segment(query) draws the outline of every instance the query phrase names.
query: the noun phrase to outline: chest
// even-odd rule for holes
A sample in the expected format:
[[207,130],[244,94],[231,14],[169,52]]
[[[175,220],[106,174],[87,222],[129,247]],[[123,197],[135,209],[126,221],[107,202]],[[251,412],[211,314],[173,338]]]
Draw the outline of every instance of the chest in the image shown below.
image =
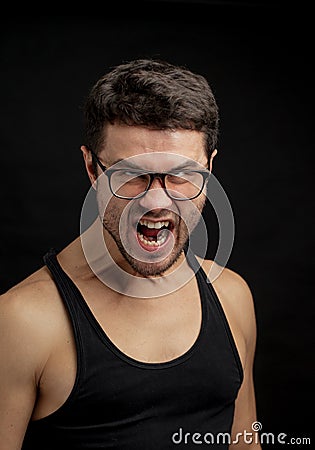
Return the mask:
[[96,319],[98,331],[107,337],[109,342],[123,353],[137,361],[161,363],[175,358],[186,352],[195,342],[200,331],[202,320],[202,309],[200,299],[196,292],[187,291],[170,299],[142,300],[129,299],[125,301],[110,301],[107,306],[101,303],[94,305],[92,322]]
[[[206,288],[200,290],[196,281],[179,294],[174,296],[163,303],[153,302],[140,305],[136,302],[124,303],[115,302],[109,313],[105,315],[96,307],[83,337],[84,342],[94,342],[85,348],[86,385],[80,390],[78,402],[84,401],[101,409],[102,422],[121,421],[125,417],[132,418],[144,414],[147,419],[158,414],[168,417],[170,415],[206,411],[214,416],[226,405],[232,404],[236,396],[241,380],[241,373],[232,336],[227,328],[227,321],[223,320],[222,313]],[[109,407],[106,412],[101,408],[105,403]]]
[[[101,418],[103,422],[122,419],[121,414],[133,417],[145,410],[148,415],[157,407],[165,407],[165,414],[169,409],[188,410],[198,404],[198,408],[219,408],[234,398],[240,381],[238,370],[230,343],[221,320],[209,306],[205,298],[202,303],[196,289],[187,289],[184,295],[176,296],[163,303],[152,302],[143,304],[113,300],[78,304],[76,314],[71,317],[67,314],[67,319],[57,341],[55,349],[46,365],[41,381],[39,399],[34,412],[34,418],[41,418],[56,411],[57,415],[72,408],[67,420],[71,417],[83,416],[77,419],[94,423]],[[83,292],[84,298],[91,298],[88,292]]]

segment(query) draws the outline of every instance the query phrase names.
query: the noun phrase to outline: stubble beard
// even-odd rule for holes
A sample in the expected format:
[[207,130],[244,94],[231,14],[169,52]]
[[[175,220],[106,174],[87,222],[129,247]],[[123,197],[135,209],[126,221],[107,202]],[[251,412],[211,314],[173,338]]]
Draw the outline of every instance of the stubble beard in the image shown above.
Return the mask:
[[102,223],[104,228],[111,236],[115,242],[120,253],[130,266],[137,274],[146,278],[161,276],[179,260],[183,252],[187,249],[189,241],[189,235],[187,231],[183,230],[182,237],[177,236],[176,242],[170,255],[160,262],[144,262],[132,257],[123,245],[116,227],[113,227],[111,223],[107,219],[103,219]]
[[[134,271],[140,276],[148,278],[149,277],[157,277],[162,275],[178,262],[183,253],[188,249],[190,235],[188,230],[192,231],[197,225],[200,219],[205,203],[205,199],[200,199],[198,203],[194,205],[197,207],[187,215],[187,219],[185,221],[182,217],[178,216],[175,239],[173,248],[169,255],[163,260],[156,262],[142,261],[135,258],[125,249],[119,234],[120,214],[117,214],[117,208],[109,202],[104,212],[103,208],[99,208],[99,213],[103,210],[103,218],[100,213],[100,219],[105,230],[107,231],[114,241],[120,253],[131,268]],[[98,205],[101,206],[102,202],[98,198]]]

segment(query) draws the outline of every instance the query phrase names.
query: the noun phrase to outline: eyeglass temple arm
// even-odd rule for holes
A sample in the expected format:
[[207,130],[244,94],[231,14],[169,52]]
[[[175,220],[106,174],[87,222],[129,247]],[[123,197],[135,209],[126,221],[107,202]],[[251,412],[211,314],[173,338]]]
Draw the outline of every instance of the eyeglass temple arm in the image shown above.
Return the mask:
[[96,160],[96,162],[102,170],[102,171],[106,171],[106,168],[101,162],[97,156],[94,151],[90,150],[92,155],[92,160],[93,158],[95,162]]

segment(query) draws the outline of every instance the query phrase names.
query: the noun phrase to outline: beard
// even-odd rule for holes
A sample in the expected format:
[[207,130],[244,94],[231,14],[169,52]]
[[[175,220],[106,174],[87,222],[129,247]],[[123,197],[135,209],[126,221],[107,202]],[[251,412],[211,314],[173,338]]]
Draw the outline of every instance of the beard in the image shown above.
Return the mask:
[[[110,200],[105,209],[99,208],[99,216],[104,228],[113,239],[121,255],[131,268],[134,271],[139,275],[146,278],[161,276],[176,263],[187,249],[189,245],[190,232],[196,227],[200,219],[205,202],[201,197],[195,204],[195,208],[185,215],[185,219],[180,215],[168,210],[161,211],[158,215],[162,218],[164,212],[164,217],[169,217],[170,213],[174,220],[175,225],[173,231],[174,240],[172,250],[167,254],[165,258],[157,260],[158,251],[150,253],[145,261],[132,256],[123,244],[120,233],[120,223],[122,212],[124,209],[122,204],[119,209],[116,199]],[[156,221],[160,218],[152,210],[151,214],[146,213],[146,217],[154,217]],[[129,223],[125,225],[126,233],[133,226]],[[136,207],[138,216],[142,216],[145,212],[145,210],[142,215]],[[97,205],[101,206],[101,200],[100,198]],[[134,245],[139,245],[134,236],[135,241]]]
[[177,262],[182,254],[184,252],[188,249],[189,237],[188,233],[185,233],[185,237],[178,240],[171,253],[167,258],[160,262],[144,262],[137,259],[131,256],[129,252],[124,247],[119,236],[117,236],[117,232],[111,228],[105,218],[102,222],[104,228],[111,236],[114,240],[116,244],[119,251],[124,258],[133,270],[138,274],[146,278],[151,277],[161,276]]

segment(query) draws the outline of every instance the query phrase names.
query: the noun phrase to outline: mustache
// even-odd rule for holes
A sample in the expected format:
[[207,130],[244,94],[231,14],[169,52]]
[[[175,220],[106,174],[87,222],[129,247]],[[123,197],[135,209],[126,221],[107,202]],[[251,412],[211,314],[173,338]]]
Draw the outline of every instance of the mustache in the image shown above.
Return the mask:
[[137,208],[136,210],[132,210],[130,211],[130,215],[131,217],[135,216],[139,220],[143,217],[144,217],[148,220],[152,220],[156,221],[163,220],[170,220],[173,224],[174,225],[180,222],[180,216],[175,212],[171,210],[167,209],[161,209],[157,211],[144,209],[144,210]]

